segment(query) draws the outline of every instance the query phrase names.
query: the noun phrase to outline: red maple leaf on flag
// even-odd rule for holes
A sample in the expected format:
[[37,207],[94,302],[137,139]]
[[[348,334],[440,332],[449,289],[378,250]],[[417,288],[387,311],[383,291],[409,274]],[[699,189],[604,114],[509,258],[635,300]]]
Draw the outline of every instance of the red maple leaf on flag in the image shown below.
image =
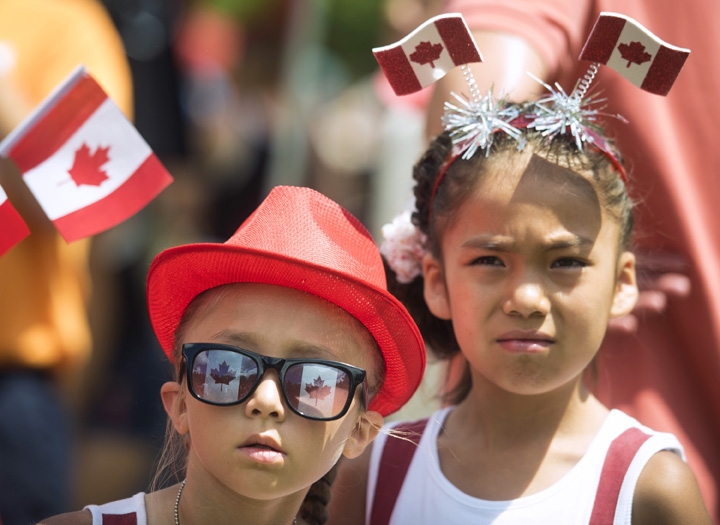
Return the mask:
[[82,184],[95,186],[99,186],[101,183],[109,178],[105,172],[101,168],[109,159],[108,155],[109,147],[98,147],[92,155],[90,152],[90,148],[84,143],[75,153],[75,157],[73,165],[68,171],[73,181],[79,186]]
[[331,393],[331,387],[324,385],[324,381],[319,375],[314,381],[312,385],[308,383],[306,384],[305,389],[311,399],[315,399],[315,406],[317,406],[318,400],[322,400],[326,397]]
[[645,51],[645,46],[640,42],[633,41],[629,44],[619,44],[618,49],[623,59],[628,60],[627,68],[633,63],[640,65],[648,61],[653,57]]
[[443,51],[443,45],[439,43],[433,44],[428,41],[423,41],[417,45],[414,52],[409,55],[410,60],[421,65],[429,63],[433,69],[434,67],[434,61],[438,59]]

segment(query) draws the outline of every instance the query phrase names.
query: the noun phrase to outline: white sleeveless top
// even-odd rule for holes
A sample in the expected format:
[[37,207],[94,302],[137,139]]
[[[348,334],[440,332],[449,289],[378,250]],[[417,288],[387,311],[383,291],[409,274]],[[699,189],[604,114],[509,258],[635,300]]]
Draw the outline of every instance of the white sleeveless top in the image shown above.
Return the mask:
[[88,505],[83,510],[90,510],[93,520],[92,525],[103,525],[103,515],[125,515],[135,513],[135,522],[129,521],[133,518],[128,517],[127,524],[142,525],[147,525],[147,519],[145,503],[145,493],[141,492],[129,498],[101,505]]
[[[430,417],[406,475],[390,520],[390,525],[425,524],[461,525],[490,523],[494,525],[523,524],[587,524],[590,519],[606,454],[613,440],[629,428],[636,428],[651,436],[638,450],[625,475],[615,513],[614,524],[630,524],[634,490],[641,471],[652,456],[663,449],[673,451],[685,460],[683,448],[673,434],[655,432],[619,410],[612,410],[583,457],[564,477],[550,487],[532,495],[508,501],[489,501],[472,497],[462,492],[449,482],[440,469],[437,448],[437,439],[441,426],[452,406],[438,411]],[[373,443],[368,476],[366,511],[366,523],[370,522],[371,508],[374,496],[381,454],[388,436],[382,432]],[[398,422],[387,425],[390,429]]]

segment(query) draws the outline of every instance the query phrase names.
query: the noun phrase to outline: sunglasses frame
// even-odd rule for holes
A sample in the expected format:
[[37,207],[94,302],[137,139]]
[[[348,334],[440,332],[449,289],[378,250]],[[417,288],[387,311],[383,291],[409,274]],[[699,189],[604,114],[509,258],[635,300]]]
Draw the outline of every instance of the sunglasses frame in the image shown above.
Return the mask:
[[[292,412],[302,417],[317,421],[331,421],[343,417],[347,412],[351,404],[358,386],[363,385],[363,400],[366,411],[368,401],[366,374],[366,370],[333,360],[303,358],[287,359],[270,357],[255,353],[245,349],[229,345],[213,343],[184,343],[182,347],[182,356],[185,362],[187,387],[190,393],[195,399],[207,404],[217,406],[233,406],[243,403],[252,396],[268,369],[274,369],[277,373],[284,403]],[[347,400],[342,410],[337,415],[327,418],[321,418],[303,414],[290,403],[284,381],[286,371],[292,366],[301,363],[320,364],[341,370],[348,375],[350,383]],[[218,403],[204,399],[195,392],[192,381],[192,370],[196,356],[204,350],[224,350],[243,355],[253,360],[258,368],[258,375],[254,384],[247,394],[240,399],[227,403]]]

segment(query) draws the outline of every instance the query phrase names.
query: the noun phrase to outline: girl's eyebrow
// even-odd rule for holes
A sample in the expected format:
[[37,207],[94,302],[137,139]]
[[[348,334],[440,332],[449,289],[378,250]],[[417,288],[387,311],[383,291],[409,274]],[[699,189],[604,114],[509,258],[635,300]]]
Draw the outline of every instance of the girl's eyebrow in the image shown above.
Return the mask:
[[492,251],[506,252],[512,250],[516,243],[508,238],[500,238],[496,236],[488,237],[481,236],[483,237],[474,237],[463,243],[462,248],[470,248],[487,250]]
[[[299,355],[294,357],[321,358],[335,360],[339,360],[335,353],[329,347],[304,341],[296,341],[289,344],[293,351]],[[229,329],[225,329],[213,335],[212,340],[235,346],[241,346],[250,345],[257,349],[260,345],[259,338],[252,333],[235,331]]]
[[582,248],[594,246],[594,240],[574,234],[569,237],[549,242],[546,250],[557,250],[571,248]]
[[225,344],[234,345],[242,345],[246,344],[257,345],[257,337],[250,333],[237,331],[226,329],[214,334],[211,339]]
[[329,359],[337,361],[340,361],[336,354],[328,347],[321,345],[312,344],[305,342],[301,342],[296,345],[293,345],[293,350],[296,351],[303,357]]
[[[517,245],[516,241],[509,238],[495,237],[475,237],[463,243],[462,248],[480,249],[499,252],[509,252],[514,250]],[[594,240],[575,234],[564,235],[560,238],[544,243],[544,251],[560,250],[571,248],[582,248],[594,246]]]

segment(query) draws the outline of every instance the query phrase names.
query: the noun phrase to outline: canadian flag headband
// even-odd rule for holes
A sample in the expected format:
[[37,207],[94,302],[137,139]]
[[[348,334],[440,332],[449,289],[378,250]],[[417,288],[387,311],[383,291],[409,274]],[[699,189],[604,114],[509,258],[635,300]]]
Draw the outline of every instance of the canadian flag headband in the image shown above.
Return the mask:
[[602,137],[600,122],[601,117],[612,117],[627,122],[622,116],[602,112],[604,100],[587,93],[600,65],[606,65],[640,88],[654,94],[666,96],[691,51],[665,43],[641,25],[625,15],[603,12],[599,17],[584,46],[579,58],[593,62],[569,95],[557,84],[553,87],[534,77],[549,93],[542,99],[519,107],[508,105],[504,99],[494,99],[491,91],[482,97],[467,63],[483,61],[482,56],[461,14],[455,13],[431,18],[402,40],[392,45],[373,49],[373,53],[397,95],[406,95],[423,89],[441,78],[453,67],[460,66],[469,89],[469,95],[452,93],[455,101],[446,101],[443,123],[453,142],[453,152],[436,179],[431,198],[431,203],[446,170],[458,156],[468,160],[480,150],[488,154],[496,133],[505,133],[517,140],[519,150],[525,145],[522,129],[534,130],[551,139],[559,134],[571,133],[580,152],[587,145],[605,153],[627,186],[627,177],[622,164],[612,149]]

